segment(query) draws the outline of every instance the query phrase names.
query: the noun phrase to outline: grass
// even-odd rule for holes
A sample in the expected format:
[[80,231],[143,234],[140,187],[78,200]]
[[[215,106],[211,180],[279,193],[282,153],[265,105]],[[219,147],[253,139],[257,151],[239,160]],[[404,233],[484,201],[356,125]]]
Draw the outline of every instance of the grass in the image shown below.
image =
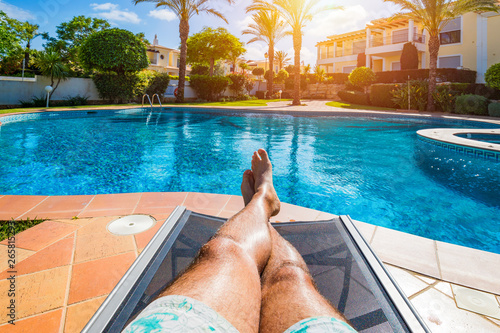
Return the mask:
[[343,102],[332,101],[325,104],[328,106],[335,107],[347,109],[364,110],[385,111],[394,111],[397,109],[372,106],[365,105],[351,104]]
[[[256,100],[249,100],[229,102],[216,102],[198,103],[194,102],[184,103],[176,104],[178,103],[172,103],[162,104],[165,105],[173,106],[180,105],[207,106],[267,106],[267,103],[272,102],[279,102],[279,99],[267,100],[258,99]],[[113,105],[93,105],[71,106],[66,106],[50,107],[48,110],[67,109],[88,109],[106,107],[116,107],[133,106],[140,107],[140,104],[115,104]],[[42,110],[47,110],[46,108],[42,107],[31,107],[29,108],[1,109],[0,110],[0,114],[30,112]],[[289,99],[283,99],[280,101],[289,101]],[[159,106],[156,103],[155,106]]]
[[8,238],[18,234],[23,231],[28,229],[45,221],[45,219],[29,219],[24,220],[18,220],[16,221],[12,220],[10,221],[0,220],[0,242]]

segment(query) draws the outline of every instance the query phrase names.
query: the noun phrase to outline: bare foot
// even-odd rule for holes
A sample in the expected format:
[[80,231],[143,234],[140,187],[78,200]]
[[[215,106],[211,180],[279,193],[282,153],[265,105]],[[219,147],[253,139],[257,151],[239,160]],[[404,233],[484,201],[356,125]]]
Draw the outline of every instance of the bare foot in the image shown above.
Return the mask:
[[255,193],[255,182],[254,178],[253,173],[251,170],[247,170],[243,173],[243,177],[241,187],[241,191],[243,198],[245,207],[246,207],[251,200]]
[[264,149],[259,149],[258,152],[254,152],[252,159],[252,169],[255,182],[255,194],[263,197],[269,209],[270,216],[274,216],[278,214],[280,209],[280,202],[273,185],[272,172],[272,166],[267,153]]

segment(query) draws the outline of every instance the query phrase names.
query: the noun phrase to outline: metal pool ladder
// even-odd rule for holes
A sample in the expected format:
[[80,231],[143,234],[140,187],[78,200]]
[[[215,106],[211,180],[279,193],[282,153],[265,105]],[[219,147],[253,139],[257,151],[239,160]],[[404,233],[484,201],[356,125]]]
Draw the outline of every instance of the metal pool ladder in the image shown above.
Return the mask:
[[150,104],[151,108],[153,108],[154,97],[156,96],[160,105],[161,108],[163,109],[160,98],[158,94],[154,94],[152,98],[152,101],[148,94],[144,94],[142,98],[142,107],[144,107],[144,103],[145,97],[147,97]]

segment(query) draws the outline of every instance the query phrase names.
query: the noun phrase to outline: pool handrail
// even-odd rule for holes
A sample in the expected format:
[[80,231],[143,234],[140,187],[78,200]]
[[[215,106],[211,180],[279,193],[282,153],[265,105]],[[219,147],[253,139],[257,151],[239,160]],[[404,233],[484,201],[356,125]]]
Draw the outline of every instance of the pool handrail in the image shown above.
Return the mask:
[[151,108],[153,108],[153,105],[150,98],[148,94],[144,94],[142,98],[142,107],[144,107],[144,101],[145,97],[147,97],[150,104]]
[[153,103],[154,102],[154,98],[156,95],[159,102],[161,108],[163,108],[162,105],[160,98],[158,94],[154,94],[152,98]]

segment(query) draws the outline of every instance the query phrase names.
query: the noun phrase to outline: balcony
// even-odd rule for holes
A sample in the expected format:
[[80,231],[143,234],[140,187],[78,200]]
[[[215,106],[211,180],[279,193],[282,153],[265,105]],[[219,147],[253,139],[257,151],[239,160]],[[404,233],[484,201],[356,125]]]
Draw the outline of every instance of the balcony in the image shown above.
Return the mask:
[[[372,37],[370,40],[370,47],[376,47],[388,45],[398,44],[405,43],[409,41],[409,38],[407,34],[401,35],[403,34],[399,35],[389,36],[384,37],[382,36]],[[413,38],[413,42],[425,44],[425,36],[421,34],[414,34]]]
[[[398,35],[387,36],[385,37],[381,36],[377,36],[370,38],[369,43],[370,47],[366,49],[366,55],[383,56],[393,56],[400,55],[403,48],[404,43],[407,43],[410,39],[408,34],[396,34]],[[421,34],[413,34],[413,40],[418,51],[419,52],[426,52],[425,36]]]

